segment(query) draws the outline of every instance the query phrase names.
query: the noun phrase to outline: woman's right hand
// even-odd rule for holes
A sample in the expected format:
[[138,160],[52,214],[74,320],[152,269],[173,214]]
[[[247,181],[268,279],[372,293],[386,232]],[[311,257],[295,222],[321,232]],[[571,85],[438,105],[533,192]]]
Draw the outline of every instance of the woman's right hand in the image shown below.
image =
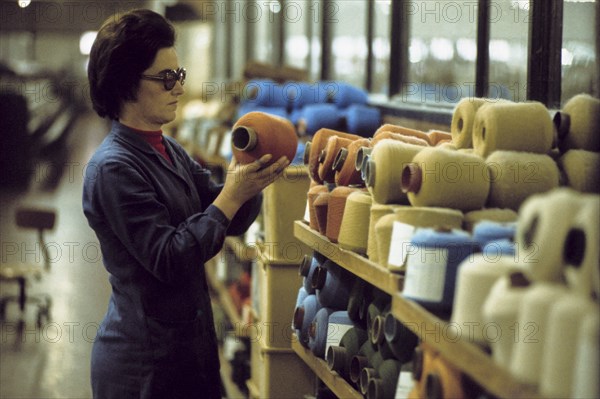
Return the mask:
[[281,175],[283,171],[291,162],[284,156],[272,164],[263,168],[263,165],[267,164],[271,158],[271,154],[266,154],[257,160],[248,164],[240,165],[234,157],[230,164],[227,172],[224,185],[220,194],[215,200],[213,204],[216,206],[231,220],[239,208],[247,201],[260,193],[266,187]]

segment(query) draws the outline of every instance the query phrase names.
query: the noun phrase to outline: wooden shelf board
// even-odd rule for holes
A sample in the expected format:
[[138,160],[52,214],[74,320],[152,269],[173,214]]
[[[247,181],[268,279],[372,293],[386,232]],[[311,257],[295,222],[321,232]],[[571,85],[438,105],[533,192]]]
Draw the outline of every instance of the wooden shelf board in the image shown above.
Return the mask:
[[297,338],[292,341],[292,348],[294,351],[307,365],[331,390],[337,397],[347,399],[363,399],[363,395],[357,391],[347,382],[335,372],[330,371],[325,361],[313,355],[311,351],[300,344]]
[[528,385],[518,382],[508,371],[494,363],[493,358],[474,344],[468,341],[468,332],[465,336],[462,330],[460,334],[463,340],[458,340],[458,335],[449,331],[449,323],[433,315],[416,303],[404,298],[399,294],[392,296],[392,314],[443,356],[455,366],[495,396],[506,398],[541,398],[539,394]]
[[376,286],[388,294],[393,295],[399,292],[402,288],[402,276],[392,273],[387,269],[376,263],[370,261],[364,257],[356,253],[341,248],[336,244],[331,242],[328,238],[313,230],[304,221],[294,221],[294,233],[297,238],[314,250],[322,254],[338,264],[345,269],[369,283]]

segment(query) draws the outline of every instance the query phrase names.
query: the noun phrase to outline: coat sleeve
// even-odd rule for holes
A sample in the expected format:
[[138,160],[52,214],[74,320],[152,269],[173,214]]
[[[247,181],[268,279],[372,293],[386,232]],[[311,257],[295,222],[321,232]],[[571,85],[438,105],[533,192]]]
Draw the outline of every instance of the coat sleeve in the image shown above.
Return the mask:
[[[223,185],[214,183],[210,178],[210,173],[186,154],[186,158],[190,169],[194,178],[195,185],[203,204],[212,204],[222,189]],[[258,195],[247,201],[242,206],[231,221],[226,234],[235,236],[243,234],[250,226],[254,221],[260,212],[262,204],[262,193],[259,193]]]
[[101,207],[107,224],[132,256],[158,279],[166,283],[176,284],[186,279],[190,274],[199,272],[202,264],[217,254],[222,248],[229,221],[219,209],[211,205],[206,208],[204,212],[192,215],[177,226],[170,225],[168,208],[157,198],[156,190],[135,166],[123,160],[109,160],[98,169],[93,192],[94,201]]

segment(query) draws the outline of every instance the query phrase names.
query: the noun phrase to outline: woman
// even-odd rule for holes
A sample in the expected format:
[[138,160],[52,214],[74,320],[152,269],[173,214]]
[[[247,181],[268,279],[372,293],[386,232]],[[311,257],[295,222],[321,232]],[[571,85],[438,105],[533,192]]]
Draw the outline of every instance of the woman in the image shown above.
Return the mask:
[[112,295],[92,351],[92,389],[95,398],[221,398],[217,343],[203,264],[219,252],[227,234],[242,234],[257,216],[261,203],[260,192],[278,176],[289,163],[285,156],[265,169],[260,166],[271,159],[268,154],[256,162],[242,166],[233,160],[222,187],[211,182],[209,173],[191,159],[174,140],[161,134],[161,126],[175,119],[178,98],[184,92],[185,70],[180,67],[174,45],[174,28],[160,15],[148,10],[136,10],[105,21],[99,32],[91,51],[88,69],[91,96],[94,108],[100,116],[112,118],[112,129],[93,156],[87,169],[83,193],[83,210],[100,243],[105,266],[110,274]]

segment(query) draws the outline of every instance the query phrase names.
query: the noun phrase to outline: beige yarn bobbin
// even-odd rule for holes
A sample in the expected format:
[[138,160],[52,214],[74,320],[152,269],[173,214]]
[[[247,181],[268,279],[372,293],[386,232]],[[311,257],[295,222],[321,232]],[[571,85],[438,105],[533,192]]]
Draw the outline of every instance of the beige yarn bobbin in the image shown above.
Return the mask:
[[383,204],[408,204],[406,193],[402,191],[402,175],[404,166],[410,164],[415,156],[422,150],[430,148],[405,143],[388,139],[379,142],[374,146],[367,163],[366,176],[366,182],[368,190],[373,196],[375,202]]
[[559,148],[564,152],[570,149],[582,149],[596,152],[600,151],[600,99],[592,97],[588,94],[579,94],[568,100],[561,111],[555,114],[554,119],[554,123],[557,129],[559,144]]
[[552,158],[544,154],[510,151],[494,151],[485,161],[488,168],[490,179],[490,192],[485,206],[492,208],[507,208],[518,211],[522,203],[529,197],[534,194],[546,192],[558,187],[560,173],[557,165]]
[[516,103],[504,102],[499,102],[494,104],[488,104],[478,109],[473,128],[473,146],[477,154],[485,158],[495,151],[500,150],[531,152],[545,154],[551,149],[554,139],[554,128],[548,110],[545,105],[539,102]]
[[469,211],[482,208],[489,194],[490,181],[486,165],[483,159],[477,155],[467,154],[456,151],[445,150],[438,147],[430,147],[422,149],[414,158],[412,162],[404,167],[402,177],[402,190],[408,193],[408,199],[413,206],[430,206],[457,209],[463,211]]
[[578,191],[589,193],[600,193],[600,153],[582,150],[572,149],[567,152],[559,158],[558,163],[562,173],[564,184]]
[[369,229],[368,238],[367,255],[370,260],[374,262],[380,262],[378,250],[377,238],[378,238],[375,232],[375,226],[378,221],[384,216],[388,214],[392,214],[403,205],[399,205],[381,204],[373,201],[370,211]]
[[346,202],[338,239],[339,244],[341,248],[362,254],[366,254],[368,237],[368,229],[372,200],[371,195],[362,191],[358,191],[349,195]]
[[457,149],[468,148],[472,148],[472,130],[477,110],[483,105],[487,104],[486,99],[482,98],[471,98],[463,98],[456,106],[454,110],[451,125],[451,133],[453,142]]

